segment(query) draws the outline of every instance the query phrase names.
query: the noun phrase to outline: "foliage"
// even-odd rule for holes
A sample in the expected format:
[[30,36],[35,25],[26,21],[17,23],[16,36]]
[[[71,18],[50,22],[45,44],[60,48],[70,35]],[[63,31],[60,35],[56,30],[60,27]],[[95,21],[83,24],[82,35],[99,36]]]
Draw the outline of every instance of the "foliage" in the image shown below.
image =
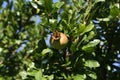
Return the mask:
[[[119,54],[120,50],[119,46],[120,36],[119,38],[120,32],[120,21],[119,23],[120,15],[120,11],[119,0],[110,0],[112,1],[106,0],[59,0],[55,2],[51,0],[1,0],[0,3],[0,61],[0,80],[119,80],[120,78],[120,70],[119,72],[120,67],[115,65],[119,63]],[[69,42],[65,49],[60,50],[52,49],[48,43],[49,37],[55,30],[65,33],[69,39]]]

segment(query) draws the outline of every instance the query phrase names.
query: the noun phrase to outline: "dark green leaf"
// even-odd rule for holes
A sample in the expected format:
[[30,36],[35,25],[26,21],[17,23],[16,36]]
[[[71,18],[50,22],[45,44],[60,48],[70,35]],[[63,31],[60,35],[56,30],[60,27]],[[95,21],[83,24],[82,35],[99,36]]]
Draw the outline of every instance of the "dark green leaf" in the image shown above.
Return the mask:
[[44,0],[44,4],[46,11],[46,12],[50,13],[52,10],[52,0]]
[[44,39],[40,39],[42,40],[39,40],[38,45],[39,50],[41,51],[46,48],[46,43]]
[[110,10],[110,12],[111,16],[116,17],[119,15],[120,15],[120,11],[118,7],[117,6],[113,6]]

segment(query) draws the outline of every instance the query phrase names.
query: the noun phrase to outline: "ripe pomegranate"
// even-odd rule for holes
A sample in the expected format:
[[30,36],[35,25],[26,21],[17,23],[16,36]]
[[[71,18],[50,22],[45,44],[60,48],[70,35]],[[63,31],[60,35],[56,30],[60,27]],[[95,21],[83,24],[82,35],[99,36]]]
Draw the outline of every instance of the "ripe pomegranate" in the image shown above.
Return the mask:
[[53,47],[55,49],[62,49],[66,46],[68,42],[68,38],[67,37],[64,33],[56,31],[52,33],[54,34],[51,35],[50,41],[51,47]]

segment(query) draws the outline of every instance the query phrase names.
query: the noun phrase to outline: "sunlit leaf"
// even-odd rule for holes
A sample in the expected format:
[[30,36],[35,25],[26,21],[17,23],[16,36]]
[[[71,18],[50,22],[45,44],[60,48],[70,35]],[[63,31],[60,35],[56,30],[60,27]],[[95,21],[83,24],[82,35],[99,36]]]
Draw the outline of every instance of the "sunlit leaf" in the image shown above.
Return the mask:
[[64,2],[56,2],[54,5],[55,7],[59,9],[60,8],[64,5]]
[[[54,79],[54,75],[50,75],[48,76],[44,76],[49,80],[53,80]],[[46,80],[46,79],[45,78],[45,80]]]
[[48,49],[44,49],[42,52],[42,55],[44,55],[48,53],[52,52],[51,49],[47,48]]
[[86,61],[85,62],[85,66],[88,66],[86,67],[92,68],[99,67],[101,65],[95,60],[88,60]]
[[42,70],[40,68],[40,70],[36,72],[35,77],[36,80],[42,80]]
[[35,66],[34,62],[31,62],[29,65],[30,68],[35,68]]
[[28,74],[26,71],[22,71],[18,74],[23,78],[21,79],[26,79]]
[[93,79],[97,79],[97,75],[94,73],[90,73],[92,74],[87,74]]
[[90,40],[94,38],[96,34],[95,33],[94,31],[91,31],[88,36],[87,39],[88,40]]
[[100,21],[110,21],[110,18],[96,18]]
[[4,77],[0,77],[0,80],[5,80],[5,78]]
[[80,24],[79,27],[80,30],[78,31],[81,33],[83,33],[86,27],[84,24]]
[[73,80],[85,80],[86,76],[84,75],[77,75],[73,77]]
[[57,26],[57,20],[55,19],[49,19],[49,20],[51,27],[55,29]]
[[[88,26],[84,26],[83,27],[84,30],[83,31],[81,34],[82,36],[85,32],[86,33],[90,31],[94,28],[94,26],[91,22]],[[85,27],[85,30],[84,28]]]
[[104,2],[106,0],[95,0],[96,4],[98,2]]
[[32,2],[31,3],[31,4],[33,7],[37,9],[38,7],[38,5],[36,3]]
[[82,51],[83,50],[87,52],[91,52],[95,50],[94,49],[96,46],[97,45],[100,43],[100,40],[96,39],[90,42],[86,45],[82,47]]

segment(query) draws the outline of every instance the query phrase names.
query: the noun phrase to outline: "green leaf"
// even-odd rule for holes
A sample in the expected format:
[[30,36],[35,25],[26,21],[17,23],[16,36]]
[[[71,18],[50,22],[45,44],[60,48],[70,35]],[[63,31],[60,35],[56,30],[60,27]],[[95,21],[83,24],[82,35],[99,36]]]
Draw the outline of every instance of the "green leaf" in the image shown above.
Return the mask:
[[7,80],[5,78],[0,76],[0,80]]
[[[81,43],[87,39],[87,35],[84,35],[80,42],[75,44],[77,45],[76,49],[79,50],[79,45],[80,47]],[[75,49],[74,48],[74,50],[75,50]]]
[[44,2],[43,0],[37,0],[35,1],[38,5],[42,6]]
[[50,13],[52,10],[52,0],[44,0],[44,5],[47,12]]
[[100,40],[96,39],[90,42],[86,45],[82,47],[82,51],[83,50],[87,52],[91,52],[95,50],[94,49],[96,46],[97,45],[100,43]]
[[87,75],[81,75],[77,74],[76,76],[73,76],[73,80],[85,80],[86,76]]
[[40,68],[40,70],[36,72],[35,76],[35,80],[42,80],[42,70]]
[[85,40],[87,42],[95,37],[95,35],[96,35],[94,31],[91,31]]
[[110,18],[97,18],[97,20],[102,21],[106,21],[104,22],[109,21],[110,21]]
[[3,23],[0,22],[0,40],[3,36],[3,29],[2,26],[3,28]]
[[94,24],[90,23],[92,24],[90,24],[85,28],[84,33],[91,31],[94,27]]
[[31,1],[31,5],[35,8],[37,9],[38,7],[36,3],[32,2]]
[[29,62],[28,67],[29,65],[28,71],[30,69],[35,68],[35,63],[33,62]]
[[42,55],[44,55],[48,53],[52,52],[52,50],[48,48],[46,50],[45,48],[42,52]]
[[46,75],[48,76],[45,75],[48,80],[53,80],[54,79],[54,75],[48,75],[50,76]]
[[68,24],[66,20],[61,20],[61,26],[58,28],[62,29],[60,30],[65,29],[66,31],[69,30],[70,25]]
[[101,65],[97,62],[99,61],[93,60],[88,60],[86,61],[85,62],[85,66],[91,68],[99,67]]
[[95,0],[95,3],[102,2],[106,1],[104,0]]
[[118,16],[120,13],[120,11],[118,7],[117,6],[113,6],[110,10],[110,15],[114,17]]
[[96,80],[97,78],[96,74],[94,73],[90,73],[92,74],[88,74],[91,78]]
[[79,27],[79,32],[82,33],[83,33],[83,32],[85,29],[86,28],[84,24],[80,24]]
[[19,73],[19,74],[22,78],[23,80],[27,78],[27,74],[28,75],[26,71],[22,71],[20,72]]
[[84,30],[81,35],[82,35],[87,32],[91,31],[94,27],[94,24],[90,23],[89,25],[85,27],[85,30],[83,27]]
[[57,8],[60,9],[64,4],[64,2],[57,2],[53,5]]
[[89,40],[93,38],[95,36],[95,32],[93,31],[92,30],[89,34],[87,39]]
[[57,24],[57,20],[55,19],[49,19],[49,22],[51,26],[51,28],[54,28],[54,30],[57,26],[58,28]]

